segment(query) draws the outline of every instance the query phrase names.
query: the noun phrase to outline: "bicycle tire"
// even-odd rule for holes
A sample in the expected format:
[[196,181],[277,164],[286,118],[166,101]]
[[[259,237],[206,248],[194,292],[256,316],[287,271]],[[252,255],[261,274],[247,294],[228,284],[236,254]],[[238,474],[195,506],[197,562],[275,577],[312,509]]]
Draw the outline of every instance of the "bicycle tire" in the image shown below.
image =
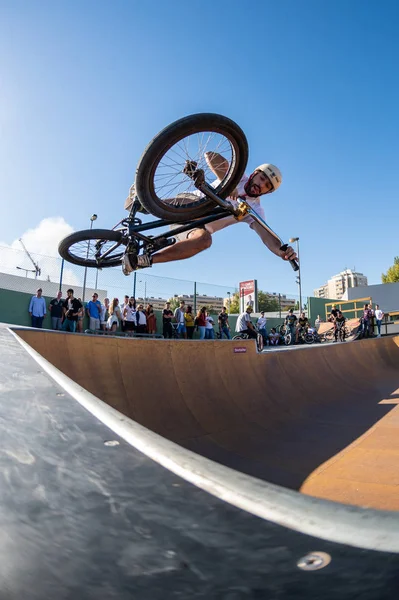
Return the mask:
[[248,338],[247,334],[238,334],[232,337],[232,341],[237,341],[241,340],[248,339]]
[[244,174],[248,158],[248,145],[245,134],[235,122],[228,118],[218,114],[208,113],[198,113],[180,119],[163,129],[146,147],[137,166],[135,182],[137,194],[143,207],[156,217],[174,222],[182,222],[202,217],[215,208],[215,204],[211,199],[204,197],[203,201],[197,206],[177,207],[172,204],[168,205],[162,202],[156,195],[154,185],[154,177],[156,169],[165,154],[174,144],[188,136],[203,131],[211,131],[222,134],[227,137],[233,146],[234,156],[227,174],[223,180],[215,189],[215,193],[224,199],[232,192]]
[[304,340],[306,344],[313,344],[314,342],[314,338],[312,334],[307,333],[304,337]]
[[86,267],[103,268],[113,267],[121,264],[121,260],[124,250],[114,256],[107,257],[102,261],[76,256],[71,250],[72,246],[82,242],[94,240],[100,240],[114,242],[122,242],[123,235],[122,231],[99,229],[77,231],[64,238],[60,243],[58,249],[60,256],[68,262],[77,265]]
[[292,337],[291,333],[289,333],[284,336],[284,344],[287,345],[291,345],[291,341]]
[[257,347],[258,352],[262,352],[264,348],[264,343],[263,336],[260,334],[258,334],[256,339]]

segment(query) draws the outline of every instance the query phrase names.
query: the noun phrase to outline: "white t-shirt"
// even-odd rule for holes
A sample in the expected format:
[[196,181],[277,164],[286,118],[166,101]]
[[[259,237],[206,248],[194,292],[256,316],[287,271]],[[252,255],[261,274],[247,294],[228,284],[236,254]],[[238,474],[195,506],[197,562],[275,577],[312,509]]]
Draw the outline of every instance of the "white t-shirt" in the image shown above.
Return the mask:
[[[204,227],[212,234],[231,225],[241,222],[245,222],[250,225],[255,220],[249,215],[240,221],[237,221],[232,215],[225,218],[209,223]],[[250,197],[246,196],[244,187],[249,178],[247,175],[244,175],[237,186],[237,189],[239,196],[243,196],[251,207],[258,213],[261,218],[265,219],[265,214],[260,201],[260,197]],[[232,200],[229,196],[228,200],[232,203],[234,207],[238,207],[238,201]],[[221,180],[217,180],[211,184],[213,187],[217,187]]]
[[125,318],[126,321],[132,322],[136,323],[136,311],[134,307],[129,306],[129,304],[125,307],[124,311],[126,315]]
[[383,311],[379,309],[376,309],[375,312],[375,316],[377,320],[381,320],[383,319],[383,315],[384,315]]
[[136,319],[136,324],[139,325],[145,325],[147,324],[147,320],[146,316],[144,312],[140,310],[138,310],[135,315]]
[[236,324],[235,331],[238,332],[246,331],[248,328],[248,323],[251,322],[250,314],[246,312],[240,314],[237,320]]
[[175,309],[174,315],[176,319],[177,323],[181,324],[185,324],[184,312],[184,308],[183,310],[179,307]]
[[206,318],[206,323],[205,328],[208,329],[213,329],[213,325],[214,321],[213,321],[212,317],[208,316]]
[[260,329],[265,328],[267,320],[266,317],[259,317],[257,323],[258,328]]

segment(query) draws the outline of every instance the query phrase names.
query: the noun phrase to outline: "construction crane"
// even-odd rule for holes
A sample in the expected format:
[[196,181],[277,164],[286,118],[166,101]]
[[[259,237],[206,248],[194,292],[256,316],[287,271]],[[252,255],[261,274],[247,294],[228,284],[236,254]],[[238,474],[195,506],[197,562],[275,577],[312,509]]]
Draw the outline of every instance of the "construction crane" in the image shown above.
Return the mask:
[[22,240],[22,238],[19,238],[19,242],[20,242],[26,254],[32,263],[34,267],[35,268],[31,270],[22,268],[17,266],[16,268],[25,271],[27,277],[27,272],[31,272],[35,273],[35,279],[39,276],[41,275],[41,270],[39,266],[33,259],[31,255],[25,246]]

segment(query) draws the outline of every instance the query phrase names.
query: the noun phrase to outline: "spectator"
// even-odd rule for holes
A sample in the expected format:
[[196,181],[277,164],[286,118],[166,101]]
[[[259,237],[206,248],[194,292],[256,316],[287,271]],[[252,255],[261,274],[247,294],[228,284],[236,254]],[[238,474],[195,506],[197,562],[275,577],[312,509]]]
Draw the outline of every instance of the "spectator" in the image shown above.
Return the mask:
[[345,326],[346,318],[345,318],[340,310],[337,311],[337,316],[335,317],[334,326],[334,342],[337,342],[338,336],[339,335],[341,342],[345,341]]
[[115,297],[111,302],[109,310],[109,316],[107,322],[107,330],[113,333],[117,330],[122,320],[122,315],[121,310],[119,306],[119,300]]
[[126,331],[125,330],[125,322],[123,317],[124,309],[128,304],[129,302],[129,296],[127,295],[124,296],[124,301],[121,305],[120,307],[122,316],[121,327],[122,332]]
[[67,289],[67,298],[64,302],[63,311],[64,309],[64,320],[62,326],[62,330],[65,331],[75,332],[76,330],[79,309],[82,308],[82,303],[78,299],[74,298],[74,289]]
[[262,336],[265,346],[266,345],[268,338],[267,334],[266,325],[267,320],[264,315],[264,311],[261,311],[261,316],[258,318],[257,323],[257,328],[259,332]]
[[42,297],[42,289],[38,288],[35,296],[31,298],[28,311],[30,315],[31,319],[31,326],[35,328],[42,328],[43,320],[46,313],[46,303],[44,297]]
[[317,317],[315,321],[315,328],[317,332],[319,328],[322,321],[321,320],[320,315],[317,315]]
[[136,315],[136,328],[137,334],[146,334],[147,332],[147,321],[146,314],[144,310],[144,306],[140,303],[137,308]]
[[149,304],[148,303],[146,311],[147,325],[147,330],[149,334],[156,334],[156,317],[155,313],[153,309],[153,305]]
[[247,334],[249,338],[257,338],[257,333],[253,325],[251,320],[251,316],[250,316],[253,311],[252,307],[248,305],[245,311],[239,315],[236,324],[236,332],[243,333]]
[[296,328],[296,337],[295,342],[298,343],[299,338],[299,334],[302,332],[306,334],[310,325],[308,319],[305,314],[305,312],[302,312],[298,320]]
[[165,307],[163,310],[162,314],[163,330],[163,337],[166,338],[172,338],[173,336],[173,330],[172,325],[173,313],[170,308],[170,302],[166,302]]
[[206,321],[205,330],[205,339],[214,339],[215,337],[213,325],[214,325],[214,321],[207,311],[206,313],[206,318],[205,316]]
[[290,344],[294,344],[296,325],[297,318],[294,313],[293,309],[290,309],[285,319],[285,323],[286,327],[288,327],[289,330],[291,335],[290,334],[291,339]]
[[89,330],[95,331],[100,329],[100,321],[101,309],[102,309],[100,301],[98,299],[98,294],[93,292],[92,299],[87,303],[86,308],[87,315],[89,318]]
[[384,318],[384,313],[380,308],[378,304],[376,304],[374,313],[375,315],[378,333],[377,337],[380,338],[381,336],[381,327],[382,321]]
[[280,335],[281,334],[277,333],[276,328],[272,328],[270,333],[269,336],[269,340],[271,345],[278,345],[279,343]]
[[188,340],[189,339],[193,339],[194,330],[195,328],[194,317],[192,311],[192,306],[188,305],[184,316],[185,318],[185,323],[187,335]]
[[124,308],[123,314],[123,318],[125,322],[125,332],[127,332],[129,336],[132,336],[136,328],[136,306],[135,297],[130,297],[128,303]]
[[49,304],[49,312],[50,310],[52,329],[55,330],[61,330],[62,326],[63,308],[62,291],[58,291],[56,298],[52,299]]
[[221,312],[219,313],[218,318],[219,329],[220,335],[220,339],[223,339],[223,334],[225,335],[227,339],[231,339],[229,322],[228,319],[228,315],[226,307],[223,307]]
[[205,339],[206,317],[206,308],[204,305],[202,308],[198,310],[197,315],[195,320],[195,324],[198,329],[200,336],[200,340],[201,340]]
[[100,315],[100,322],[101,328],[104,332],[106,329],[107,322],[109,315],[109,310],[110,302],[108,297],[104,298],[104,302],[101,306]]
[[83,304],[81,298],[78,298],[78,300],[81,304],[81,308],[79,308],[78,313],[78,318],[76,330],[80,333],[83,333],[83,324],[85,313]]
[[365,337],[369,337],[370,333],[370,324],[372,313],[370,309],[368,304],[365,304],[364,307],[362,323],[362,336]]
[[179,307],[176,308],[174,312],[174,316],[177,324],[177,332],[182,338],[186,339],[187,337],[186,327],[185,322],[185,304],[184,300],[181,300],[180,303]]

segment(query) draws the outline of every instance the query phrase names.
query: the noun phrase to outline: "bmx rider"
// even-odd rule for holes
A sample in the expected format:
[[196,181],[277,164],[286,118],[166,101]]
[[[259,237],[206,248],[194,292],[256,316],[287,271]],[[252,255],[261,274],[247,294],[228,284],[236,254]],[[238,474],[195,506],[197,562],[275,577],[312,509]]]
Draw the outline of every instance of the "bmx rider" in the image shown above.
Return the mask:
[[[212,235],[216,232],[238,222],[232,215],[219,220],[177,235],[175,244],[159,251],[151,256],[147,254],[137,256],[126,252],[122,261],[122,268],[125,275],[129,274],[133,271],[161,263],[180,260],[190,258],[210,247],[212,243]],[[254,170],[250,176],[244,175],[237,186],[228,199],[236,207],[238,197],[244,198],[263,219],[264,213],[260,200],[261,196],[277,191],[283,179],[280,170],[272,164],[262,164]],[[256,232],[270,251],[284,260],[293,260],[297,258],[294,249],[289,245],[285,251],[280,250],[281,242],[254,220],[251,216],[247,215],[243,220]],[[229,168],[229,163],[224,157],[215,152],[206,152],[204,156],[209,168],[217,178],[213,185],[217,185],[225,176]]]

